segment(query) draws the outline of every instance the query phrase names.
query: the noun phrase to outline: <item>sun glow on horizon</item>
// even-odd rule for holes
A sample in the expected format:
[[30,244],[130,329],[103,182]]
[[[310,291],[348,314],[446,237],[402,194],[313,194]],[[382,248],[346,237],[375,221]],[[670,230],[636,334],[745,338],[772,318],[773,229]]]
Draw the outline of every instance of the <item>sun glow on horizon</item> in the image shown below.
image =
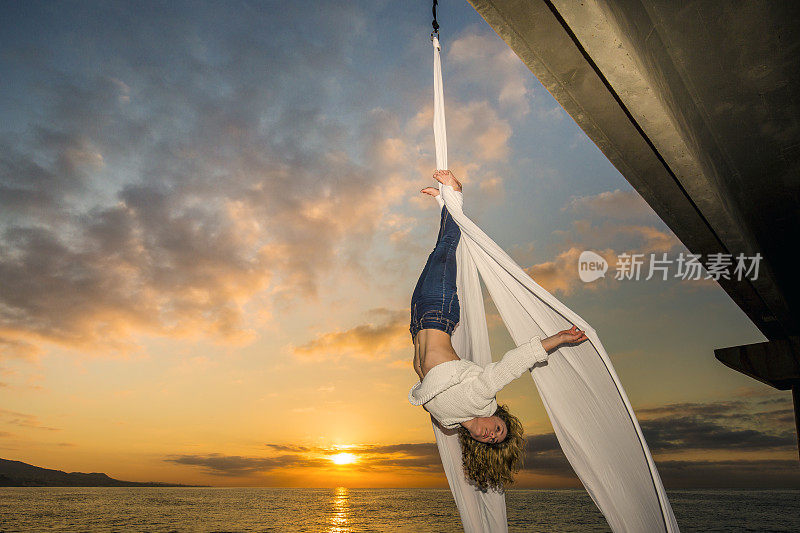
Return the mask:
[[335,464],[340,465],[351,464],[357,462],[357,458],[354,454],[350,453],[337,453],[339,454],[331,455],[330,460]]

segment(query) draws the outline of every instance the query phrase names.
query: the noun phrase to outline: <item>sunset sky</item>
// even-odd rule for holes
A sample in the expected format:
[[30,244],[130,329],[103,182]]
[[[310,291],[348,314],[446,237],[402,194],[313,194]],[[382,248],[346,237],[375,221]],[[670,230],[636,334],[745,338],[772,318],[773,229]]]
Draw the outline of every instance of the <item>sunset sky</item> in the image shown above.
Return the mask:
[[[4,2],[0,2],[0,457],[67,471],[104,472],[117,479],[231,486],[446,487],[427,412],[408,403],[407,392],[416,381],[409,325],[410,295],[438,233],[439,206],[419,189],[434,184],[430,2]],[[464,211],[544,287],[595,327],[627,392],[667,488],[718,486],[788,487],[800,481],[790,392],[778,391],[730,370],[715,359],[712,349],[767,340],[713,280],[615,280],[612,261],[619,253],[667,254],[671,260],[688,251],[520,61],[466,1],[444,0],[440,14],[450,167],[464,185]],[[563,457],[532,380],[525,375],[497,395],[523,420],[529,443],[519,487],[579,487],[579,482]],[[578,278],[577,257],[591,249],[612,262],[607,278],[586,284]],[[492,304],[486,303],[495,360],[514,346]]]

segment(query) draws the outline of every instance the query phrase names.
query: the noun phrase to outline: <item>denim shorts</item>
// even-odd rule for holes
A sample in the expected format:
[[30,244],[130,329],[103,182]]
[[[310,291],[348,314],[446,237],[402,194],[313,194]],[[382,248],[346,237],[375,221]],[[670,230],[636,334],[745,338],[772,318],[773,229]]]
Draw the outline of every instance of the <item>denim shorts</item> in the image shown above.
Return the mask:
[[420,329],[439,329],[451,335],[460,319],[460,308],[456,288],[456,250],[461,234],[460,229],[445,207],[443,207],[436,246],[429,256],[412,295],[410,332],[413,339]]

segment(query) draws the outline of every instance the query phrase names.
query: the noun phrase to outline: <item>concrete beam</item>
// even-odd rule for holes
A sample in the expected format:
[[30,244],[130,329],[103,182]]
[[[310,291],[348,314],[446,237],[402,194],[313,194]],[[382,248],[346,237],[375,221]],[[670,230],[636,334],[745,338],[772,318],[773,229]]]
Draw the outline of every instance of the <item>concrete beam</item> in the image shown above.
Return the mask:
[[783,339],[732,347],[714,349],[715,357],[725,365],[748,376],[781,390],[790,390],[795,383],[800,383],[800,337],[794,336],[787,339]]

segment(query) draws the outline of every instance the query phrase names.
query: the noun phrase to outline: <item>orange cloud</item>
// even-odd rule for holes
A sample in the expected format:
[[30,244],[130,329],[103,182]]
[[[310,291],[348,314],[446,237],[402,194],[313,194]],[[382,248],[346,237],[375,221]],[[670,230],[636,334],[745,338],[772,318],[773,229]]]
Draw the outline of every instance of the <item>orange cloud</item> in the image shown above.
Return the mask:
[[452,152],[455,160],[461,160],[473,163],[483,163],[495,161],[506,158],[510,152],[508,144],[512,131],[510,124],[499,116],[497,112],[488,101],[475,101],[465,104],[453,103],[449,105],[447,118],[449,147],[452,143]]
[[384,309],[373,309],[366,314],[379,318],[377,323],[372,321],[344,330],[325,333],[310,341],[293,349],[294,355],[302,360],[325,360],[341,357],[350,357],[369,360],[382,359],[398,351],[408,349],[410,334],[408,329],[410,316],[408,310],[398,311],[392,311]]
[[[570,248],[572,257],[557,262],[559,269],[567,277],[555,275],[556,265],[550,263],[548,272],[553,278],[554,286],[565,288],[572,280],[578,280],[574,266],[580,253],[584,250],[591,250],[603,256],[611,270],[617,263],[617,256],[621,253],[642,254],[646,257],[671,251],[681,243],[671,231],[660,229],[650,224],[627,224],[614,221],[636,219],[658,221],[658,217],[653,211],[635,191],[622,191],[618,189],[614,191],[607,191],[591,196],[573,198],[562,210],[570,210],[580,215],[601,218],[601,223],[595,226],[587,217],[573,221],[571,230],[558,230],[553,233],[562,237],[565,245]],[[603,284],[592,283],[586,287],[596,288]],[[562,268],[569,265],[566,271]]]
[[[555,230],[555,234],[563,238],[562,244],[566,249],[558,254],[555,259],[530,266],[524,269],[535,281],[552,293],[559,292],[565,295],[571,294],[577,288],[592,290],[611,287],[609,282],[617,265],[619,253],[644,254],[644,258],[649,258],[651,254],[668,252],[681,243],[671,232],[646,225],[622,224],[606,221],[595,227],[589,220],[574,220],[571,230]],[[590,250],[602,256],[608,264],[609,270],[605,279],[589,283],[583,283],[578,275],[578,259],[584,250]],[[661,259],[658,254],[655,259]],[[611,204],[617,201],[612,199]]]
[[[578,287],[595,288],[595,285],[583,283],[578,276],[578,258],[583,250],[573,247],[560,253],[554,260],[533,265],[524,269],[535,281],[549,292],[554,294],[558,292],[565,295],[569,295]],[[598,252],[605,257],[604,253]]]
[[483,91],[488,94],[497,95],[497,102],[504,109],[518,116],[527,114],[530,109],[529,100],[533,95],[530,85],[533,77],[518,56],[493,34],[481,34],[468,30],[450,43],[447,49],[446,61],[453,84],[468,83],[472,85],[478,84]]

